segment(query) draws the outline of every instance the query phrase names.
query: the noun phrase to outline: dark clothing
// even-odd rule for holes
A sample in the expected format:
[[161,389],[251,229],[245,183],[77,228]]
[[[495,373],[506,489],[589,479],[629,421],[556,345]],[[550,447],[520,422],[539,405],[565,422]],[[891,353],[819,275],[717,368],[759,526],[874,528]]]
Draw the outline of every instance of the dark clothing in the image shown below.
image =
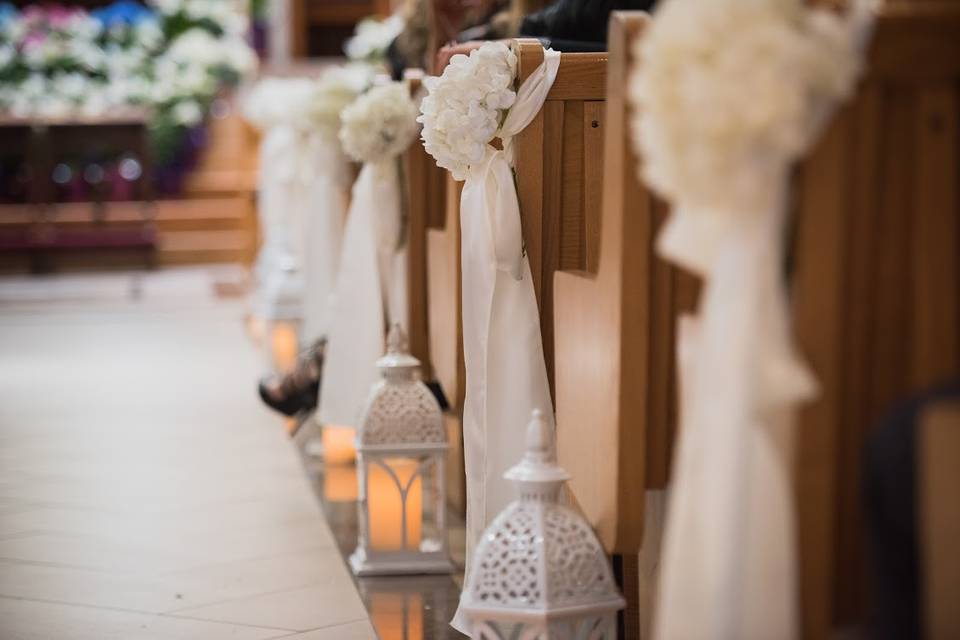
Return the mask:
[[918,534],[917,487],[917,455],[916,426],[925,408],[931,403],[960,397],[960,381],[953,381],[907,402],[893,411],[869,436],[865,447],[863,466],[863,495],[868,538],[868,562],[871,587],[867,637],[879,640],[908,640],[925,637],[921,612],[922,590]]
[[611,12],[620,10],[651,11],[655,0],[558,0],[537,13],[530,14],[523,19],[520,30],[521,35],[549,40],[554,49],[562,51],[606,51],[608,22]]

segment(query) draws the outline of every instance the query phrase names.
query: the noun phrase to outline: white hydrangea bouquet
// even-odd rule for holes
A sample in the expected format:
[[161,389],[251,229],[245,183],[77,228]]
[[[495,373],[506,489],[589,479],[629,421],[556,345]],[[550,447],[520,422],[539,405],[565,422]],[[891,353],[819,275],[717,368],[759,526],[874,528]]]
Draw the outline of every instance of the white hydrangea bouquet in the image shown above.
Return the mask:
[[399,81],[373,87],[342,110],[339,138],[345,152],[356,161],[366,163],[392,159],[404,151],[416,137],[416,126],[417,108],[410,96],[408,87]]
[[426,78],[423,84],[429,92],[420,105],[421,114],[416,120],[423,124],[422,137],[426,151],[434,158],[439,166],[448,170],[456,180],[464,180],[470,167],[483,161],[489,143],[495,138],[505,116],[505,111],[514,104],[517,95],[513,88],[518,57],[502,42],[487,42],[468,55],[459,54],[454,56],[440,77]]
[[[787,638],[796,635],[794,508],[788,461],[793,458],[791,434],[798,406],[816,395],[816,383],[793,341],[784,276],[790,166],[808,149],[836,106],[853,91],[871,25],[870,10],[859,0],[846,15],[812,7],[802,0],[664,0],[637,44],[630,94],[634,105],[633,136],[647,184],[670,200],[672,212],[657,241],[663,257],[698,274],[703,282],[697,314],[681,321],[676,350],[680,357],[682,418],[668,506],[657,612],[657,638]],[[752,540],[752,549],[744,551],[743,539]]]
[[242,104],[244,117],[259,130],[266,132],[276,127],[284,126],[299,130],[309,130],[308,115],[316,83],[311,79],[303,77],[272,77],[268,76],[259,81],[244,98]]
[[337,139],[341,123],[341,112],[371,85],[373,78],[372,68],[364,64],[348,64],[348,65],[332,67],[324,71],[314,85],[314,89],[306,110],[306,119],[328,139]]
[[825,8],[810,8],[799,0],[738,0],[730,3],[707,0],[674,0],[660,5],[652,28],[636,44],[636,58],[643,61],[631,81],[630,94],[636,106],[632,130],[634,141],[644,158],[643,176],[652,187],[670,199],[680,199],[700,210],[716,209],[720,201],[735,210],[750,207],[759,194],[769,190],[771,172],[782,171],[784,164],[794,160],[810,145],[831,107],[849,95],[860,68],[862,37],[850,37],[862,21],[863,6],[846,18]]
[[387,51],[394,39],[398,37],[405,27],[406,22],[402,16],[397,13],[382,20],[375,17],[369,17],[362,20],[357,24],[354,34],[345,44],[344,51],[350,60],[375,64],[381,63],[385,60]]

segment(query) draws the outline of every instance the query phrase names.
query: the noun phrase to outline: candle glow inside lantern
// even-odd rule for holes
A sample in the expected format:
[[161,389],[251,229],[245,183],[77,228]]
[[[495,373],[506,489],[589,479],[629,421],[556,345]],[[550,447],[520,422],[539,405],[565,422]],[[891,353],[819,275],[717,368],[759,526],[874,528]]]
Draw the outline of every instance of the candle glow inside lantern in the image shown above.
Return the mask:
[[471,624],[473,640],[617,640],[616,612],[626,605],[615,585],[605,552],[589,524],[576,512],[558,503],[561,488],[570,475],[555,463],[550,428],[539,411],[535,411],[527,433],[527,450],[521,462],[506,472],[504,476],[515,483],[519,497],[500,513],[483,534],[475,550],[470,573],[465,581],[462,607]]
[[373,386],[361,419],[357,440],[359,532],[357,549],[350,558],[351,567],[357,575],[448,573],[452,571],[448,547],[446,524],[445,460],[448,446],[441,409],[430,390],[418,379],[419,361],[406,352],[406,339],[399,325],[394,325],[388,339],[388,353],[376,363],[383,378]]

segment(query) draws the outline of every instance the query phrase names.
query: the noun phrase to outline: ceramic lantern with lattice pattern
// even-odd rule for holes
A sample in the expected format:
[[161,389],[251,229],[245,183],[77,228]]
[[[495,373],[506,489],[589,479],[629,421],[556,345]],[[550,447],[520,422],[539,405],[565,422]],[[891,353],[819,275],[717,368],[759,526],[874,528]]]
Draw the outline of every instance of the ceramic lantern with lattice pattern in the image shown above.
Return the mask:
[[557,465],[554,458],[550,430],[540,411],[535,411],[527,433],[527,451],[521,462],[509,470],[504,477],[515,482],[519,496],[488,527],[477,545],[462,600],[463,610],[471,621],[475,640],[616,640],[616,612],[626,605],[613,581],[606,554],[591,527],[574,511],[558,503],[561,488],[570,475]]
[[407,352],[406,337],[398,324],[389,333],[387,354],[376,363],[383,378],[373,386],[365,407],[357,436],[357,454],[359,493],[359,532],[357,549],[350,558],[351,567],[357,575],[448,573],[452,570],[449,554],[446,524],[445,462],[448,446],[441,409],[434,396],[418,376],[420,362]]

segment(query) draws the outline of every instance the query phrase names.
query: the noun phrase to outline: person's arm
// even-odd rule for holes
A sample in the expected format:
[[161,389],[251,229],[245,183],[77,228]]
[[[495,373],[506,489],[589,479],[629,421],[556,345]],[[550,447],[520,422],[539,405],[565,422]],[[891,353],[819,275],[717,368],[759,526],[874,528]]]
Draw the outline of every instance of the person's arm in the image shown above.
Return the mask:
[[436,56],[435,74],[440,75],[453,56],[459,54],[469,55],[471,51],[480,47],[486,41],[469,41],[469,42],[450,44],[440,48]]

